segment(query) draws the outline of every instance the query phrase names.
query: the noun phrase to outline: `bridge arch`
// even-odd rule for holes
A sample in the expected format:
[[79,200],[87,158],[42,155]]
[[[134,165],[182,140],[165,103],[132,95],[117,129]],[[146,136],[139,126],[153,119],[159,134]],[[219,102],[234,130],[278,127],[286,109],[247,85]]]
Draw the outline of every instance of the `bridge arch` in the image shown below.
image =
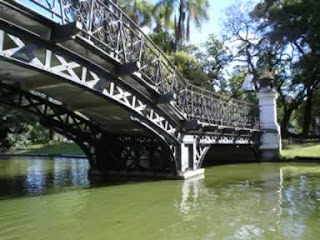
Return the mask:
[[[22,87],[28,90],[36,90],[45,94],[61,101],[68,105],[74,105],[74,101],[69,104],[72,99],[65,99],[54,91],[47,90],[54,88],[64,89],[63,82],[103,98],[115,105],[119,106],[129,112],[133,120],[137,120],[145,126],[149,126],[150,129],[156,129],[156,133],[160,136],[165,136],[166,140],[173,141],[177,141],[177,129],[178,123],[174,121],[164,112],[140,93],[134,89],[103,70],[92,67],[84,66],[81,60],[75,61],[69,59],[61,55],[59,47],[49,48],[50,44],[36,42],[40,39],[32,38],[31,41],[21,38],[0,30],[0,42],[2,39],[0,55],[6,64],[7,69],[3,68],[1,72],[1,76],[11,75],[15,75],[17,71],[23,71],[27,76],[19,76],[11,80],[20,83]],[[40,81],[43,76],[47,76],[45,81]],[[28,79],[28,69],[30,73]],[[70,106],[71,109],[75,106]]]
[[41,125],[53,130],[71,140],[75,142],[83,151],[86,155],[90,163],[91,170],[105,171],[110,170],[141,170],[142,168],[157,171],[167,171],[173,172],[175,167],[174,161],[166,144],[156,137],[136,136],[125,135],[119,136],[115,136],[106,132],[100,128],[99,124],[92,121],[82,114],[68,110],[63,104],[51,98],[39,93],[23,91],[17,86],[5,81],[0,81],[0,104],[5,104],[10,106],[30,113],[39,117]]

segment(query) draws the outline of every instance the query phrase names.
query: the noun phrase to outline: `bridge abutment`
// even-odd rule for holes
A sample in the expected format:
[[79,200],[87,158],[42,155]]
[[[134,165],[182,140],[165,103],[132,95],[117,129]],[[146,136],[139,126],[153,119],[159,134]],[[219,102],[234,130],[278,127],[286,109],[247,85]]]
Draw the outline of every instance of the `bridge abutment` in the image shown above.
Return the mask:
[[265,82],[261,86],[257,95],[259,100],[260,118],[260,132],[261,130],[260,140],[261,144],[259,149],[260,151],[260,161],[270,161],[279,159],[280,156],[281,144],[280,126],[277,121],[277,108],[276,101],[278,96],[276,90],[272,86],[272,79],[267,79],[261,79]]

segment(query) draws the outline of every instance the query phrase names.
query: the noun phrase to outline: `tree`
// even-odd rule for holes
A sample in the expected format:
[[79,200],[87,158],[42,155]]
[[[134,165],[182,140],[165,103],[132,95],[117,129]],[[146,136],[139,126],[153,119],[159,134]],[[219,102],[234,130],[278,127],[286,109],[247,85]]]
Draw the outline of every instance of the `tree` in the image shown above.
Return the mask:
[[191,54],[186,51],[177,51],[179,52],[174,52],[171,57],[172,62],[177,66],[177,68],[186,78],[190,82],[195,85],[207,88],[210,87],[208,84],[209,83],[207,74],[203,71],[202,67],[199,61],[195,56]]
[[281,127],[283,136],[287,135],[287,130],[292,114],[300,105],[303,101],[306,95],[306,86],[302,77],[301,69],[297,68],[300,57],[300,54],[295,45],[278,41],[274,41],[270,34],[272,27],[264,28],[261,23],[265,24],[264,19],[258,16],[261,9],[258,4],[254,9],[250,8],[246,11],[239,11],[240,7],[235,4],[228,9],[228,18],[226,22],[226,28],[229,35],[227,36],[228,44],[233,46],[233,62],[239,69],[241,73],[243,68],[251,75],[255,90],[259,90],[259,79],[263,76],[265,72],[271,72],[275,79],[275,86],[279,94],[279,109],[282,109],[280,117]]
[[201,64],[205,72],[207,73],[212,90],[212,88],[218,89],[220,93],[225,94],[229,94],[230,86],[227,77],[227,69],[233,58],[233,57],[229,50],[230,50],[226,45],[225,41],[218,39],[214,34],[210,34],[208,39],[203,45],[204,51],[198,54],[198,58],[201,59]]
[[174,36],[168,32],[164,31],[165,32],[156,33],[152,33],[150,36],[150,37],[157,46],[162,50],[169,55],[173,52],[174,52]]
[[6,105],[0,105],[0,149],[5,150],[10,149],[11,147],[19,145],[19,146],[27,144],[28,138],[27,133],[29,129],[28,122],[35,122],[33,117],[18,110],[12,108]]
[[11,107],[7,105],[0,105],[0,150],[7,150],[13,147],[24,147],[30,143],[46,143],[50,141],[50,130],[47,129],[40,125],[38,118],[31,114]]
[[157,4],[156,3],[156,8],[163,7],[165,8],[164,15],[167,22],[171,19],[171,15],[175,12],[177,12],[179,16],[175,15],[174,18],[175,42],[175,50],[177,50],[179,45],[185,40],[189,40],[191,32],[191,22],[194,22],[197,27],[201,28],[202,21],[209,19],[208,13],[209,5],[209,0],[179,0],[181,1],[173,0],[159,0]]
[[304,137],[308,134],[312,117],[312,112],[313,96],[319,87],[320,67],[317,63],[320,58],[320,20],[319,16],[320,8],[320,2],[311,0],[286,0],[280,1],[270,0],[266,0],[256,6],[253,16],[261,20],[260,29],[263,30],[272,43],[278,43],[284,45],[291,46],[293,50],[298,52],[295,58],[296,62],[295,66],[296,70],[301,76],[297,78],[304,87],[304,95],[306,103],[304,110],[303,133]]
[[174,9],[172,8],[167,8],[163,6],[157,6],[153,8],[153,12],[152,12],[155,24],[155,28],[153,30],[154,33],[159,34],[165,32],[169,34],[170,29],[171,30],[174,30],[174,24],[171,18]]
[[154,5],[149,2],[146,0],[118,0],[117,2],[119,5],[130,18],[140,27],[144,27],[146,26],[151,27],[152,25],[152,10],[153,12]]

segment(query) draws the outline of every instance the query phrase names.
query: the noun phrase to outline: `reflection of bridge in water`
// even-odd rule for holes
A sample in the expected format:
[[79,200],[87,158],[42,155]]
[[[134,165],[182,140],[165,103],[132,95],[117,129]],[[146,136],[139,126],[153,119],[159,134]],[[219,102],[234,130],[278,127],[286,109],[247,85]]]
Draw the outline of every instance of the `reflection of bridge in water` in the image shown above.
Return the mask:
[[[25,239],[22,234],[29,234],[27,239],[36,239],[40,236],[48,240],[52,233],[48,229],[63,227],[64,231],[56,230],[55,236],[65,236],[67,230],[73,236],[88,239],[92,238],[92,231],[88,231],[81,223],[85,221],[91,222],[94,232],[100,232],[103,239],[126,239],[129,231],[133,239],[168,239],[297,239],[317,239],[320,230],[318,226],[320,202],[320,189],[319,185],[320,169],[316,164],[292,164],[275,163],[240,165],[226,165],[208,169],[206,179],[189,179],[185,181],[152,181],[148,182],[136,181],[104,182],[104,177],[87,175],[88,163],[84,160],[57,159],[53,160],[32,159],[27,160],[15,159],[0,161],[0,204],[3,223],[13,223],[12,236]],[[7,231],[0,231],[1,240],[6,238]],[[30,225],[36,229],[30,232]],[[43,219],[54,219],[47,222]],[[38,228],[40,221],[44,223]],[[2,224],[2,228],[8,225]]]
[[[214,169],[218,174],[206,179],[189,179],[181,183],[181,191],[180,200],[175,205],[181,219],[175,226],[176,239],[194,224],[201,231],[207,232],[206,236],[200,239],[273,239],[275,235],[279,239],[314,239],[319,231],[317,224],[309,225],[312,219],[319,219],[320,195],[320,188],[317,183],[320,175],[320,167],[314,164],[299,164],[267,163],[260,165],[250,165],[256,170],[247,174],[245,167],[234,165],[223,166],[219,169]],[[224,167],[228,171],[222,173]],[[234,169],[238,170],[236,175]]]
[[93,170],[151,170],[157,172],[179,173],[186,177],[184,173],[199,169],[205,156],[211,145],[218,144],[236,144],[259,145],[259,132],[256,128],[257,121],[253,105],[221,96],[189,84],[155,44],[111,1],[93,0],[74,1],[66,0],[35,1],[37,0],[11,1],[0,1],[0,71],[1,81],[0,96],[1,102],[33,113],[39,116],[41,123],[64,135],[79,145],[88,157]]

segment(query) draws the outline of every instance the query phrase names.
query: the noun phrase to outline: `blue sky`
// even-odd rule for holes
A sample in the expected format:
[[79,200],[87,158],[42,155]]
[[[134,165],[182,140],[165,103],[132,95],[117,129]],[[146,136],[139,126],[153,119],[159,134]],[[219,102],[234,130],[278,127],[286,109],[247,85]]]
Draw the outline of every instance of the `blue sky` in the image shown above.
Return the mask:
[[[194,27],[192,29],[190,43],[192,43],[198,46],[202,43],[205,42],[209,34],[213,33],[219,36],[221,32],[223,21],[222,19],[225,17],[225,9],[229,6],[235,3],[239,4],[239,3],[243,2],[244,3],[248,1],[244,0],[210,0],[210,8],[208,12],[209,12],[210,19],[208,22],[204,22],[201,31],[200,31]],[[153,3],[157,2],[157,0],[148,0]],[[251,2],[258,2],[258,0],[254,0]]]

